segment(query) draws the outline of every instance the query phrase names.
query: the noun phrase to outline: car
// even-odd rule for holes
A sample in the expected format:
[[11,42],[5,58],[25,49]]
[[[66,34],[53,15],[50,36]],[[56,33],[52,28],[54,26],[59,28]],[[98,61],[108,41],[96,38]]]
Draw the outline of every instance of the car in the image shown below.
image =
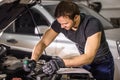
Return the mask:
[[[30,53],[32,52],[33,48],[41,38],[44,33],[51,25],[54,20],[55,20],[54,16],[54,12],[56,5],[60,2],[58,1],[44,1],[38,4],[25,6],[24,7],[26,8],[20,8],[23,10],[21,12],[17,10],[16,15],[9,15],[13,17],[14,18],[4,21],[3,24],[0,24],[1,25],[3,26],[0,31],[1,31],[0,44],[2,44],[8,46],[12,49],[24,51],[26,51]],[[115,69],[114,80],[120,80],[120,58],[119,47],[116,43],[117,40],[119,43],[120,38],[119,36],[120,28],[114,28],[114,26],[106,19],[101,15],[97,13],[88,7],[84,5],[79,2],[76,3],[79,5],[79,6],[81,13],[86,13],[84,14],[92,15],[99,19],[103,25],[107,39],[110,49],[114,58],[115,65]],[[74,43],[66,38],[61,32],[52,43],[44,50],[43,54],[53,56],[59,56],[63,58],[68,58],[74,56],[80,55]],[[13,6],[12,8],[14,8]],[[22,12],[23,11],[25,12]]]

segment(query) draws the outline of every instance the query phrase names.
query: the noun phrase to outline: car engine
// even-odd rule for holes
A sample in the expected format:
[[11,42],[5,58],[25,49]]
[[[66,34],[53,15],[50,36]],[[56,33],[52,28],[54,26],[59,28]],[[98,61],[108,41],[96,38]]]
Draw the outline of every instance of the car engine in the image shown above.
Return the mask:
[[45,74],[42,72],[42,68],[41,68],[45,63],[51,59],[51,56],[43,55],[41,57],[37,62],[36,67],[34,70],[35,71],[28,72],[24,71],[23,66],[23,61],[30,58],[31,55],[30,52],[28,52],[17,50],[13,50],[9,47],[4,45],[0,45],[0,80],[94,80],[93,77],[88,74],[88,72],[86,73],[82,73],[83,69],[77,68],[71,68],[73,69],[69,68],[61,69],[55,74],[51,76],[49,76]]

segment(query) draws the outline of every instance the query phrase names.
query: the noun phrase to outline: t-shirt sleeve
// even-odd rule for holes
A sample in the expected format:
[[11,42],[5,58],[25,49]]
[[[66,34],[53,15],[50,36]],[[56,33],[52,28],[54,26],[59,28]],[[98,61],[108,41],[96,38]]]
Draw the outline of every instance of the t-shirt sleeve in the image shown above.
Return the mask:
[[95,18],[91,18],[93,19],[89,20],[88,24],[85,31],[86,37],[88,37],[98,32],[102,31],[103,27],[102,23],[97,19]]
[[56,19],[52,24],[51,27],[55,32],[60,33],[61,31],[61,26]]

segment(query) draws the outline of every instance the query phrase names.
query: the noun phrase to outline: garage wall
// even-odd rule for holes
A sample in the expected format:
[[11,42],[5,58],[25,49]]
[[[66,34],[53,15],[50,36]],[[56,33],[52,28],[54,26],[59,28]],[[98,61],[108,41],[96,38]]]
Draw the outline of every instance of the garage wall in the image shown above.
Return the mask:
[[89,2],[97,2],[98,1],[102,3],[102,8],[100,12],[100,14],[109,20],[113,25],[113,26],[117,28],[120,27],[120,0],[89,0]]
[[101,2],[103,6],[102,5],[102,9],[100,13],[102,15],[108,19],[110,20],[111,17],[117,18],[120,17],[120,0],[89,0],[92,2],[96,1],[100,1]]

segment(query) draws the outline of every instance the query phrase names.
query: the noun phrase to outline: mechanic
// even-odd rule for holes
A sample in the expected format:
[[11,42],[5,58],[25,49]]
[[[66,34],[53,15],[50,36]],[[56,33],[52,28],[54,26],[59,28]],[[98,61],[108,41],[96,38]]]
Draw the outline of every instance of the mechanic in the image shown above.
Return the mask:
[[84,66],[82,67],[90,71],[96,80],[113,80],[114,72],[114,64],[113,57],[109,49],[108,44],[106,40],[105,35],[103,28],[103,26],[100,21],[96,18],[90,15],[85,15],[87,14],[80,13],[78,5],[71,1],[61,1],[57,6],[54,14],[56,19],[51,26],[51,28],[46,31],[42,38],[36,45],[33,50],[30,63],[31,65],[31,63],[35,65],[36,62],[42,54],[44,50],[57,36],[61,31],[68,39],[69,39],[75,43],[81,55],[77,56],[67,59],[63,59],[59,57],[55,57],[53,58],[45,64],[42,68],[44,73],[50,75],[54,74],[55,72],[61,68],[68,67],[75,67]]

